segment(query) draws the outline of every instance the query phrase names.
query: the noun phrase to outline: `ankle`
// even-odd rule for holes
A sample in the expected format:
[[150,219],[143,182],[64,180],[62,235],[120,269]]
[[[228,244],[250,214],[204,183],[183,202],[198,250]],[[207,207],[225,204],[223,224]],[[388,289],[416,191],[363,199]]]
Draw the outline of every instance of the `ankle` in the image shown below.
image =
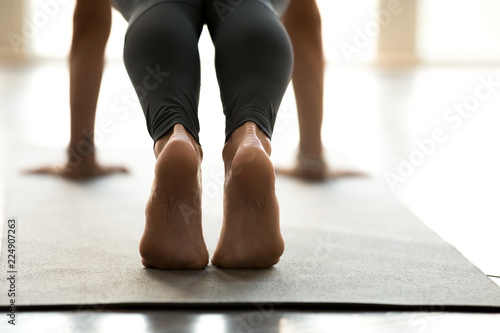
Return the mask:
[[270,140],[265,133],[261,131],[255,123],[251,122],[246,122],[235,130],[230,137],[224,146],[222,154],[223,160],[226,165],[230,165],[236,154],[238,150],[242,144],[253,144],[260,145],[269,156],[272,149]]
[[182,140],[189,141],[193,147],[201,163],[203,156],[203,152],[201,147],[195,139],[185,128],[182,124],[175,124],[173,128],[166,133],[161,138],[157,140],[154,146],[154,153],[157,158],[163,150],[169,141],[173,138]]

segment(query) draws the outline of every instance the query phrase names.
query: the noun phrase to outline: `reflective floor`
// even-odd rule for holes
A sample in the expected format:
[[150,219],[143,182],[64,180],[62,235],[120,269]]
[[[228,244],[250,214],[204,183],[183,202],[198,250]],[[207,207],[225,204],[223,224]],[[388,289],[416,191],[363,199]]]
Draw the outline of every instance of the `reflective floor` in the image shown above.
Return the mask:
[[177,310],[124,311],[113,312],[98,310],[90,310],[74,312],[35,312],[19,314],[18,324],[15,328],[9,327],[4,322],[0,323],[1,332],[73,333],[86,332],[100,333],[119,332],[132,332],[136,333],[149,332],[199,333],[206,332],[229,333],[297,333],[343,332],[403,332],[407,333],[428,332],[459,332],[486,331],[497,332],[500,325],[500,315],[489,314],[422,312],[338,312],[266,309],[244,311],[236,310],[195,310],[191,311]]
[[[500,213],[498,208],[500,181],[500,157],[498,153],[500,108],[500,68],[475,67],[420,67],[412,70],[394,71],[360,67],[331,67],[327,69],[326,84],[324,140],[331,161],[338,153],[347,156],[352,163],[373,174],[397,173],[403,162],[416,157],[423,141],[431,137],[434,130],[442,128],[447,136],[447,141],[435,145],[402,181],[394,185],[394,192],[418,216],[441,236],[456,247],[487,275],[500,276],[498,244]],[[75,311],[19,312],[16,327],[12,331],[4,318],[0,320],[0,332],[278,332],[469,332],[473,330],[500,331],[500,316],[491,314],[451,313],[435,313],[431,307],[417,312],[362,312],[255,309],[246,310],[176,310],[106,311],[99,309]],[[13,144],[64,149],[68,139],[67,67],[65,62],[50,62],[18,67],[0,66],[0,172],[10,167],[8,156]],[[98,121],[107,118],[112,121],[113,131],[102,134],[98,146],[112,149],[128,148],[151,150],[151,142],[146,131],[142,112],[136,102],[122,62],[110,62],[106,69],[98,112]],[[220,158],[224,124],[213,68],[210,64],[203,64],[200,107],[201,141],[210,158]],[[292,163],[297,143],[297,121],[292,92],[288,90],[277,121],[273,144],[273,159],[277,165]],[[471,111],[451,122],[447,117],[450,108],[470,102],[482,80],[493,79],[490,96]],[[3,177],[0,181],[0,211],[6,196]],[[500,278],[491,278],[500,286]]]

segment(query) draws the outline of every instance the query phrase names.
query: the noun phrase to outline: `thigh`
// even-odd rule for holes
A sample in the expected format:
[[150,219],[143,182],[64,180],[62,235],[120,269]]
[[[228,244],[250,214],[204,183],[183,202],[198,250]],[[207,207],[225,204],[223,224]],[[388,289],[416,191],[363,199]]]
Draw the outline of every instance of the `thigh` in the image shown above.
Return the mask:
[[169,71],[176,72],[180,68],[199,62],[197,43],[203,27],[203,17],[202,8],[190,5],[194,0],[176,0],[170,1],[162,0],[152,7],[145,11],[130,24],[125,41],[124,56],[127,67],[138,67],[138,70],[143,71],[146,65],[155,67],[158,63],[168,67]]
[[[204,0],[203,7],[204,5],[205,20],[210,32],[211,36],[214,41],[220,27],[228,17],[244,8],[247,9],[251,7],[252,9],[246,12],[246,16],[255,16],[259,15],[259,12],[264,11],[271,13],[278,21],[284,15],[291,0]],[[250,4],[255,4],[258,6],[247,6]]]
[[198,50],[198,40],[202,30],[204,22],[202,8],[185,1],[162,1],[144,12],[130,24],[125,41],[124,52],[124,61],[126,68],[144,111],[151,136],[156,140],[178,119],[183,119],[183,123],[195,137],[199,129],[197,117],[197,110],[200,86],[200,62]]
[[207,24],[210,26],[216,25],[224,20],[224,18],[236,9],[241,5],[247,2],[259,2],[273,12],[279,17],[282,17],[285,13],[288,6],[291,0],[204,0],[203,4],[206,15]]
[[[215,46],[215,64],[226,121],[226,140],[235,129],[245,121],[254,121],[270,138],[278,108],[289,81],[293,59],[291,45],[289,38],[277,12],[269,6],[271,2],[264,3],[260,0],[214,0],[206,10],[207,23]],[[221,6],[222,2],[226,6],[233,4],[232,8]]]
[[173,11],[168,10],[166,11],[162,8],[156,7],[163,4],[169,4],[173,6],[182,5],[190,6],[200,13],[200,17],[196,18],[203,22],[202,16],[203,8],[203,0],[111,0],[113,6],[122,14],[129,24],[129,30],[136,20],[150,10],[161,11],[167,15],[164,19],[167,19],[168,14]]

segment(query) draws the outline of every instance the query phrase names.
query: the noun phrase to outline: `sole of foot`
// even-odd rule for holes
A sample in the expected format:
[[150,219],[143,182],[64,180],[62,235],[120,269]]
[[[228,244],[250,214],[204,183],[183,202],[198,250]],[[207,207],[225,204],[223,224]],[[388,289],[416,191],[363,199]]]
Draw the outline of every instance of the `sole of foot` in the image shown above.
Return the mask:
[[200,154],[201,148],[197,152],[196,143],[187,133],[182,125],[175,125],[173,132],[167,139],[161,139],[156,143],[162,146],[157,155],[155,170],[155,176],[146,209],[146,220],[144,232],[140,243],[139,250],[143,265],[148,268],[169,269],[203,269],[208,263],[209,256],[203,237],[201,218],[201,158]]
[[258,130],[255,125],[246,123],[239,133],[235,132],[242,139],[231,143],[234,147],[228,147],[228,151],[235,151],[234,157],[230,157],[226,164],[226,176],[224,192],[224,210],[223,225],[220,237],[216,250],[212,259],[212,263],[219,268],[266,268],[277,264],[284,250],[284,242],[281,234],[279,220],[279,206],[275,191],[275,175],[274,168],[268,154],[264,148],[260,138],[263,134],[257,135]]

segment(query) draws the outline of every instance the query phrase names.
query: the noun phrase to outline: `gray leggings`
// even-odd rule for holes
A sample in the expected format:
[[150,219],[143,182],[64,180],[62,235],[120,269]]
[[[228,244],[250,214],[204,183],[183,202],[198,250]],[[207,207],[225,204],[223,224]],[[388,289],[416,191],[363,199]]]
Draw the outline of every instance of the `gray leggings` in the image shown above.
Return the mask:
[[200,63],[198,49],[198,42],[204,23],[208,26],[215,49],[215,64],[226,123],[226,142],[235,129],[249,121],[254,122],[271,139],[278,109],[291,77],[293,58],[291,44],[280,18],[286,8],[287,0],[155,0],[139,1],[137,5],[127,7],[123,1],[115,0],[115,5],[130,22],[125,39],[124,60],[128,73],[137,93],[146,117],[148,131],[155,142],[178,123],[182,124],[199,143],[199,123],[197,114],[200,85]]

